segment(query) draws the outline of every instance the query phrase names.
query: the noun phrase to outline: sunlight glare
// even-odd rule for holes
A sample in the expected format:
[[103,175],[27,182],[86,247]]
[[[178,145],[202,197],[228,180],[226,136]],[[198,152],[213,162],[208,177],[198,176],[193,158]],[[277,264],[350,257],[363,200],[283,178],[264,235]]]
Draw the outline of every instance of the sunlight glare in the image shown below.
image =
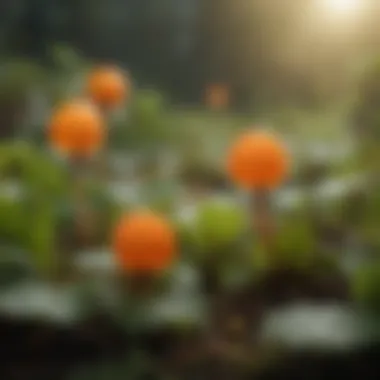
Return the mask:
[[324,0],[325,5],[326,9],[328,9],[329,12],[334,13],[338,15],[346,14],[350,14],[357,10],[361,2],[361,0]]

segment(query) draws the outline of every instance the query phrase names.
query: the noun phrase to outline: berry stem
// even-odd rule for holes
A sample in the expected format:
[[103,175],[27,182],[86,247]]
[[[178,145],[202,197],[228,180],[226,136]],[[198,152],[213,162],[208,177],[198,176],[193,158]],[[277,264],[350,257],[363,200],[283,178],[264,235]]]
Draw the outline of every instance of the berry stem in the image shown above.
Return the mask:
[[273,247],[274,239],[276,231],[275,224],[271,207],[271,203],[270,194],[268,191],[259,189],[261,190],[255,190],[252,194],[251,203],[253,226],[255,232],[261,245],[268,255],[272,258],[273,251]]

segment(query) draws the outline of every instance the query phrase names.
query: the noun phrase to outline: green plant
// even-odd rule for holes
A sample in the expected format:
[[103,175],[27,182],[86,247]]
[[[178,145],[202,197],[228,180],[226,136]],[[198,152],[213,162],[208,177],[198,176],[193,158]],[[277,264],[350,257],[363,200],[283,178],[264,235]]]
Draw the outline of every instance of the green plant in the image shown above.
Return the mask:
[[358,136],[371,140],[373,138],[378,139],[380,136],[380,116],[377,105],[380,98],[380,65],[377,61],[373,66],[368,69],[363,78],[359,84],[358,95],[357,101],[353,108],[351,117],[354,128]]
[[217,200],[211,200],[205,202],[199,206],[195,219],[194,226],[194,238],[202,251],[211,251],[230,248],[235,243],[242,237],[247,227],[248,227],[247,220],[244,210],[237,205]]
[[152,154],[154,149],[165,143],[169,142],[171,134],[170,129],[171,125],[169,116],[166,109],[166,104],[164,99],[158,92],[151,90],[141,90],[135,94],[130,104],[127,118],[116,124],[111,137],[111,145],[114,147],[138,149],[142,148],[147,151],[151,150]]
[[64,194],[67,187],[66,178],[63,170],[55,164],[44,154],[27,144],[16,143],[4,145],[0,148],[0,176],[3,186],[10,185],[13,194],[5,195],[0,199],[0,234],[3,243],[15,245],[23,249],[31,254],[31,259],[37,269],[44,271],[48,271],[54,261],[55,247],[55,232],[57,220],[55,212],[55,204]]
[[90,181],[82,185],[81,194],[83,201],[77,200],[75,195],[67,191],[56,206],[56,219],[58,234],[57,238],[60,243],[60,247],[65,251],[75,251],[81,248],[92,248],[95,246],[103,246],[108,244],[112,227],[122,211],[120,206],[108,195],[102,183],[97,181]]
[[25,60],[15,59],[10,59],[2,63],[0,73],[0,99],[21,99],[25,97],[33,86],[39,82],[43,76],[42,68],[34,63]]
[[274,253],[273,253],[278,261],[283,264],[298,267],[302,267],[310,265],[315,257],[317,241],[313,228],[310,222],[306,218],[300,218],[293,220],[285,220],[278,229],[274,244]]
[[25,209],[22,204],[13,200],[6,199],[5,197],[0,197],[0,236],[2,243],[14,245],[21,245],[25,244],[25,236],[26,226],[24,225]]
[[3,60],[0,66],[0,124],[2,125],[1,136],[7,138],[12,137],[20,133],[20,128],[27,117],[28,107],[28,100],[30,93],[38,84],[43,75],[41,68],[33,63],[17,59]]
[[42,197],[47,194],[51,196],[59,196],[65,192],[65,187],[67,184],[67,178],[64,170],[45,153],[26,143],[16,142],[17,143],[4,144],[0,146],[0,178],[5,179],[16,179],[28,186],[29,193],[35,196],[39,195]]
[[358,267],[355,272],[351,280],[352,288],[352,293],[355,299],[356,300],[367,308],[377,313],[380,313],[380,263],[378,259],[377,261],[365,264]]
[[180,168],[179,175],[180,179],[186,184],[195,186],[199,186],[212,189],[218,188],[222,188],[226,187],[227,180],[223,172],[219,168],[203,159],[198,157],[186,157]]

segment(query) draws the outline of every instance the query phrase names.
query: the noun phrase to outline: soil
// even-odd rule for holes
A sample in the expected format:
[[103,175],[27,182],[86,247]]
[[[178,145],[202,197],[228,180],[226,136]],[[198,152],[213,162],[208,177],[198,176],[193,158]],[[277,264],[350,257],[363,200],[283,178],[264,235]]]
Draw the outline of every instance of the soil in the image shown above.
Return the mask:
[[[217,294],[212,299],[214,307],[209,326],[202,330],[192,329],[181,331],[172,328],[160,328],[137,335],[128,335],[104,315],[97,315],[75,326],[62,327],[37,321],[26,321],[0,316],[0,334],[1,338],[0,353],[2,357],[0,364],[0,379],[9,380],[67,380],[67,375],[84,366],[90,367],[101,362],[124,360],[137,349],[145,352],[151,360],[157,372],[173,375],[180,379],[232,380],[311,379],[323,379],[341,376],[356,378],[375,379],[375,374],[380,375],[380,346],[372,346],[352,352],[324,355],[317,353],[281,353],[280,359],[276,357],[276,364],[266,365],[265,352],[254,338],[254,332],[258,330],[265,311],[269,308],[276,307],[294,300],[304,300],[311,299],[348,301],[347,283],[338,274],[316,273],[303,273],[286,269],[273,271],[256,283],[234,294]],[[150,374],[152,379],[159,378]],[[252,366],[253,362],[261,365]]]

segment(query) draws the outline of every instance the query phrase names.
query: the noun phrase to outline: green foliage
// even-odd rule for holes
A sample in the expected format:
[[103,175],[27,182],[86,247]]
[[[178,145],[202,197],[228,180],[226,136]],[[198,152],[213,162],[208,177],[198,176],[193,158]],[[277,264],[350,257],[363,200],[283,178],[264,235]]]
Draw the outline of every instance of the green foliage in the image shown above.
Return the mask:
[[94,240],[97,244],[102,245],[109,241],[109,237],[114,224],[119,216],[121,212],[120,208],[105,192],[103,187],[99,183],[94,186],[88,190],[86,199],[88,199],[94,212],[96,219],[96,226]]
[[31,260],[37,270],[48,271],[53,263],[55,248],[55,230],[56,226],[54,214],[51,207],[48,203],[38,202],[34,203],[31,208],[29,202],[17,200],[0,199],[0,236],[1,242],[19,247],[31,254]]
[[32,218],[30,226],[27,229],[27,237],[26,248],[33,256],[33,262],[36,268],[42,273],[46,273],[53,269],[56,262],[57,247],[56,244],[56,232],[57,222],[52,207],[46,204],[40,204],[40,206]]
[[274,254],[280,263],[285,263],[286,265],[297,266],[306,266],[310,264],[315,256],[316,250],[317,240],[310,222],[305,218],[298,218],[294,220],[286,220],[280,227],[277,233],[274,248]]
[[299,182],[303,185],[313,185],[327,178],[331,167],[329,164],[311,161],[309,162],[303,163],[299,170],[297,174],[297,178]]
[[378,105],[380,100],[380,65],[377,61],[367,72],[359,86],[359,90],[357,102],[354,108],[352,116],[354,127],[359,131],[362,136],[378,139],[380,136],[380,114],[378,109]]
[[380,263],[378,259],[376,262],[368,263],[361,266],[357,268],[352,278],[352,291],[354,298],[365,306],[376,312],[380,312]]
[[212,200],[199,206],[194,227],[194,238],[202,250],[211,251],[230,248],[242,235],[247,227],[247,218],[243,209],[239,208],[239,206],[216,200]]
[[[49,271],[56,261],[56,255],[61,248],[58,244],[60,236],[72,237],[76,233],[73,229],[76,213],[75,207],[71,207],[73,199],[69,190],[70,184],[67,171],[61,166],[54,162],[48,155],[33,147],[23,143],[13,143],[0,146],[0,176],[3,186],[9,184],[14,186],[17,193],[8,195],[3,191],[0,201],[0,238],[3,243],[14,245],[23,249],[30,254],[35,267],[43,272]],[[106,195],[101,183],[90,183],[85,189],[85,198],[93,211],[95,227],[90,240],[95,244],[103,245],[109,238],[110,230],[119,212],[118,208],[115,203]],[[62,214],[59,205],[69,204],[68,213]],[[63,223],[65,218],[69,223]]]
[[24,121],[26,117],[27,107],[27,101],[31,91],[39,85],[39,81],[43,75],[41,68],[33,63],[21,60],[12,59],[3,61],[0,65],[0,122],[2,126],[1,135],[8,138],[15,135],[20,128],[20,122]]
[[363,205],[366,217],[365,216],[366,221],[375,225],[379,223],[380,221],[380,194],[377,189],[372,189],[368,195],[367,193],[366,201]]
[[[80,194],[80,201],[77,197],[77,193],[67,192],[58,204],[55,205],[58,234],[57,240],[61,242],[61,247],[63,250],[74,251],[80,248],[92,248],[98,246],[103,246],[109,243],[110,234],[114,224],[122,211],[115,201],[110,198],[106,192],[102,182],[90,181],[82,186]],[[79,223],[78,218],[86,218]],[[85,216],[82,212],[82,205],[85,210]],[[72,189],[75,189],[76,184],[74,182]],[[78,244],[80,240],[80,247]]]
[[13,59],[2,63],[0,67],[0,97],[2,100],[17,99],[23,99],[31,88],[39,82],[43,76],[42,68],[31,62],[23,60]]
[[4,144],[0,146],[0,178],[5,179],[10,178],[20,180],[28,186],[28,192],[42,197],[46,194],[56,196],[63,194],[65,190],[66,181],[65,172],[58,165],[54,163],[48,155],[33,147],[25,143],[14,143],[12,144]]
[[156,182],[147,187],[150,188],[146,197],[150,206],[150,208],[162,214],[169,215],[173,214],[175,207],[175,202],[178,195],[176,191],[178,189],[174,183],[166,183],[159,181]]
[[65,193],[67,183],[64,171],[59,166],[54,164],[46,155],[26,144],[17,143],[0,146],[0,175],[3,187],[7,184],[13,184],[16,193],[10,196],[4,193],[0,199],[0,236],[3,243],[15,245],[31,253],[34,264],[40,270],[48,270],[53,263],[55,248],[55,237],[56,219],[54,209],[54,205]]
[[196,244],[196,240],[194,232],[194,228],[193,224],[186,221],[180,220],[176,220],[174,226],[176,233],[177,238],[182,251],[183,252],[190,255],[191,254],[193,258],[195,254],[198,254],[198,250]]
[[[345,214],[343,216],[343,223],[351,222],[356,228],[357,233],[366,243],[375,248],[380,248],[380,240],[378,232],[378,228],[380,221],[380,195],[377,188],[368,187],[363,193],[360,198],[350,200],[350,199],[345,200],[344,207]],[[351,210],[351,216],[349,213]]]
[[359,94],[362,98],[366,100],[367,104],[375,105],[378,101],[380,96],[380,62],[375,62],[372,67],[369,68],[365,74],[359,87]]
[[26,279],[34,276],[35,274],[34,268],[32,266],[28,256],[24,251],[18,249],[16,245],[4,245],[0,243],[0,288],[14,285]]
[[325,218],[335,222],[342,226],[359,226],[364,224],[367,218],[367,214],[366,210],[368,202],[367,195],[365,191],[357,190],[353,190],[341,198],[337,199],[335,203],[330,205],[324,212]]
[[162,144],[168,142],[170,137],[170,121],[169,116],[166,111],[166,105],[162,96],[158,93],[154,91],[143,90],[136,93],[133,98],[128,111],[128,115],[127,119],[115,126],[115,130],[111,134],[112,145],[115,147],[126,148],[126,147],[139,149],[144,147],[144,150],[154,149],[158,147]]
[[50,100],[55,104],[64,100],[69,97],[74,97],[81,96],[83,92],[83,79],[91,63],[84,59],[80,53],[72,48],[63,44],[56,44],[51,48],[50,55],[55,66],[55,70],[47,75],[45,79],[45,89]]
[[74,72],[82,69],[87,66],[87,61],[83,58],[79,52],[75,50],[71,47],[63,44],[55,44],[51,49],[50,54],[53,61],[57,68],[63,71]]
[[27,227],[23,223],[25,216],[26,210],[23,205],[18,202],[1,197],[0,200],[0,238],[3,244],[5,242],[9,244],[21,244],[25,243],[25,234]]
[[182,164],[179,174],[180,177],[183,182],[189,185],[197,185],[204,186],[210,188],[223,188],[227,182],[225,174],[221,172],[218,167],[216,167],[200,157],[187,157]]

